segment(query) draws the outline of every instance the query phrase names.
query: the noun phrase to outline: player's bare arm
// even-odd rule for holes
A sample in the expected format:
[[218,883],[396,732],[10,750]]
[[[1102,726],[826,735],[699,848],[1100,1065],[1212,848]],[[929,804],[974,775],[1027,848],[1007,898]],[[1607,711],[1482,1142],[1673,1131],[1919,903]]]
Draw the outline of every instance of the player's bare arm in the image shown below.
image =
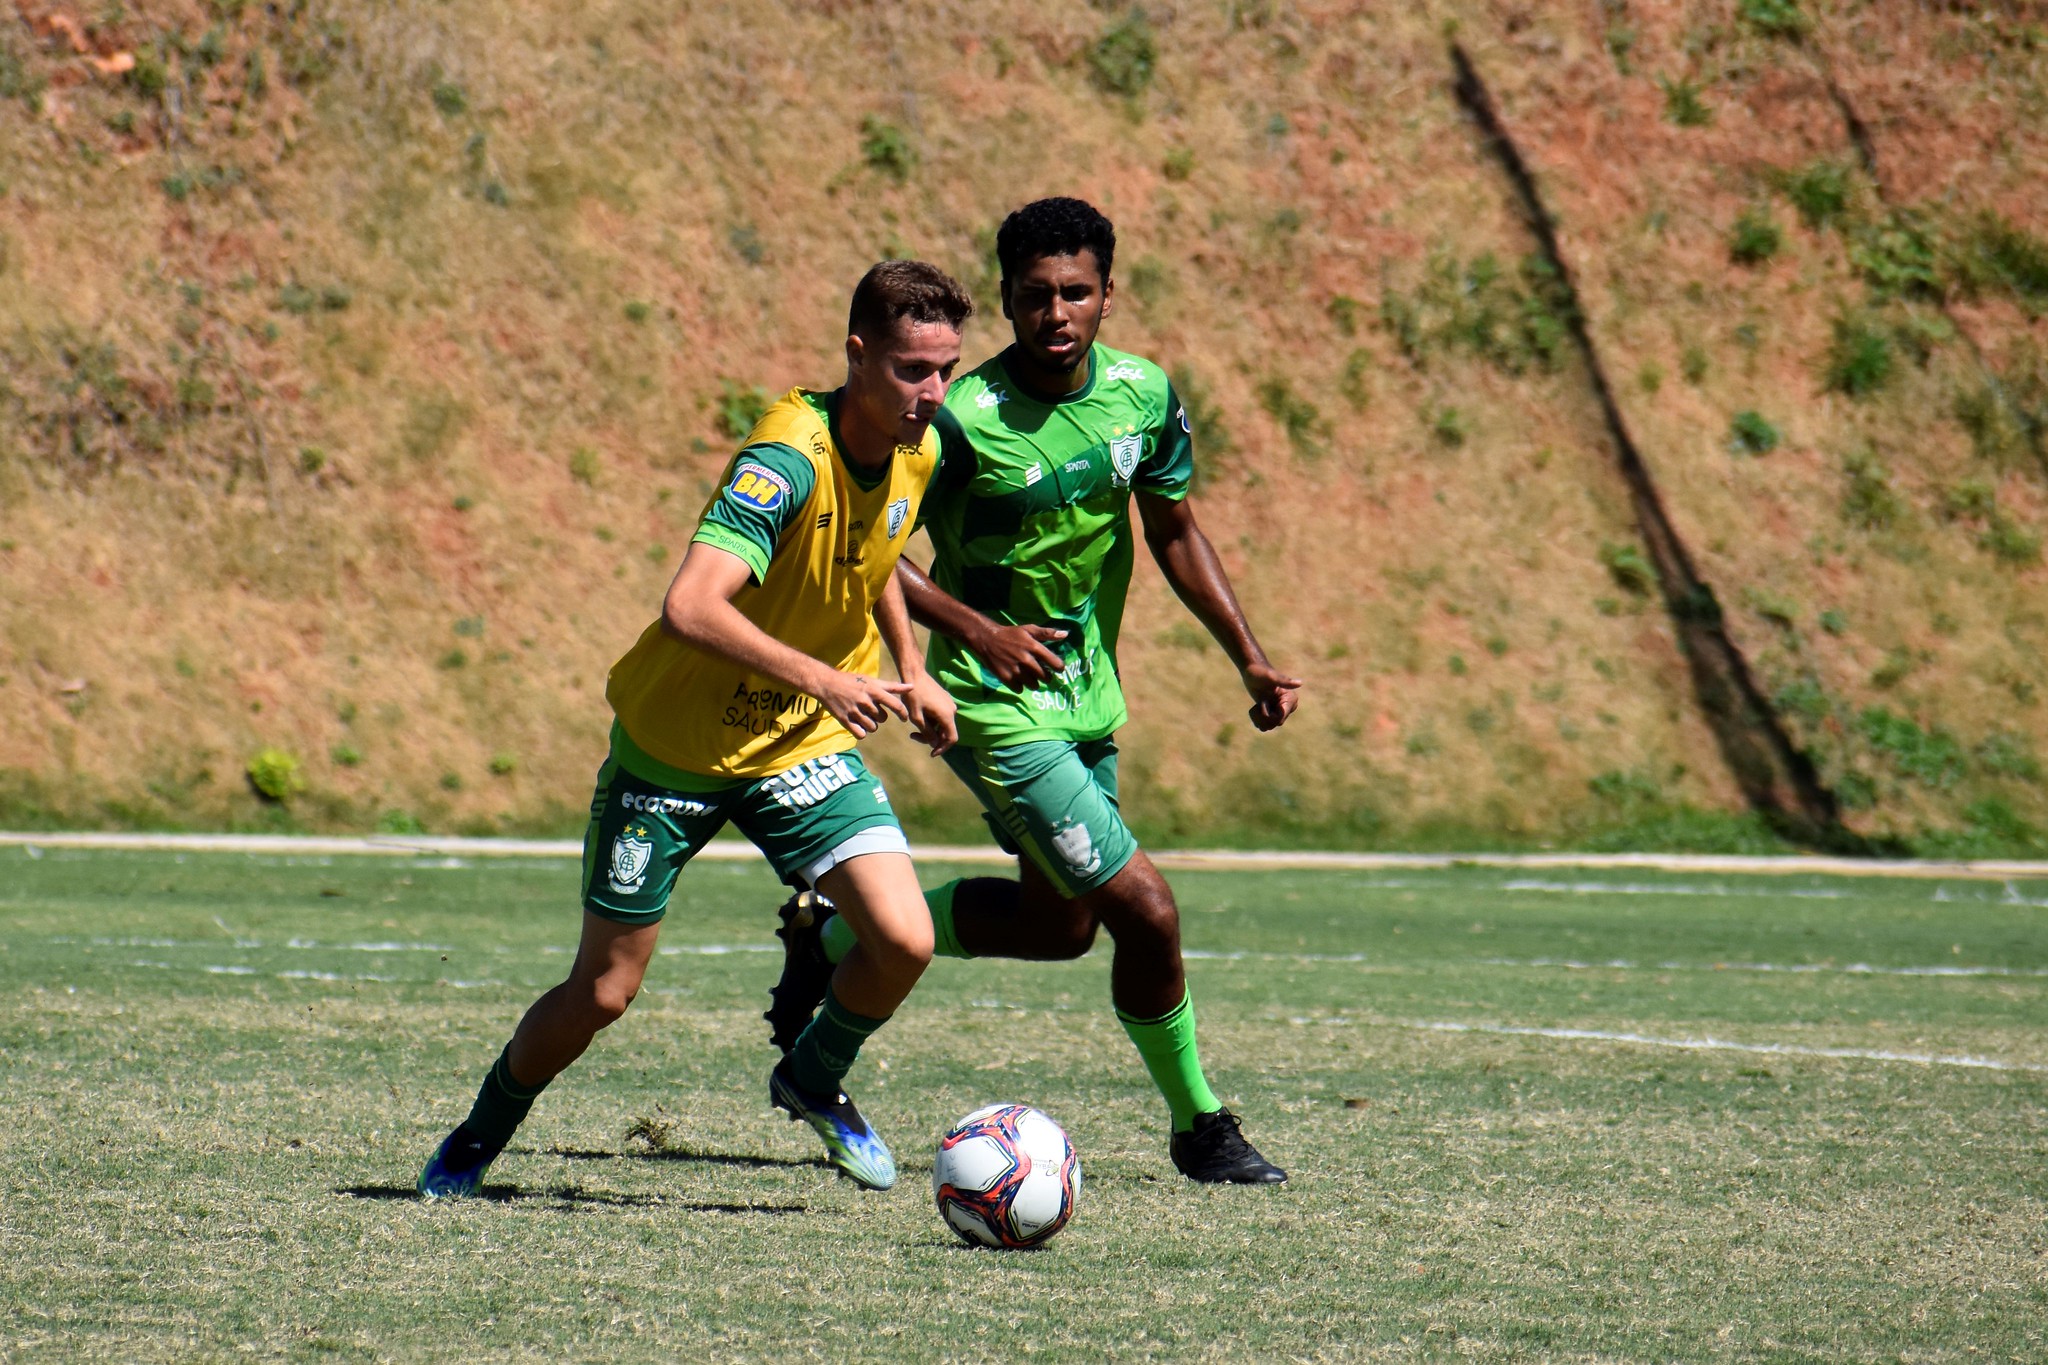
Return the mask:
[[682,641],[752,668],[816,699],[858,739],[873,733],[892,714],[904,720],[911,718],[902,698],[911,685],[843,672],[767,635],[734,607],[731,600],[751,579],[752,571],[745,561],[730,552],[702,542],[693,542],[665,597],[662,612],[663,627]]
[[883,642],[896,664],[900,680],[911,689],[902,696],[915,738],[929,746],[933,756],[941,755],[957,742],[956,706],[950,694],[926,671],[924,656],[912,629],[899,578],[892,576],[874,610],[874,618]]
[[912,620],[961,642],[981,658],[1004,685],[1012,687],[1043,683],[1060,672],[1064,664],[1048,644],[1066,638],[1067,631],[1036,624],[1003,625],[945,593],[918,567],[905,558],[898,562],[893,583],[902,593]]
[[1252,633],[1215,549],[1199,526],[1190,499],[1171,499],[1139,490],[1135,497],[1149,548],[1176,594],[1224,649],[1237,668],[1253,704],[1248,712],[1256,729],[1267,732],[1282,725],[1298,704],[1297,692],[1305,683],[1273,667]]

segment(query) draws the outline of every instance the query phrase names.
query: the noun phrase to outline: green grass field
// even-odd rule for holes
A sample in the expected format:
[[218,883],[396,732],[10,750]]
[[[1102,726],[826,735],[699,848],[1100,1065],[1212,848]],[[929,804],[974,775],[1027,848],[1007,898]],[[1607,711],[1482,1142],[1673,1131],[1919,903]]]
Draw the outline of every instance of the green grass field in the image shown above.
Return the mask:
[[[266,858],[0,849],[0,1358],[57,1360],[881,1358],[2043,1360],[2048,1338],[2048,883],[1500,871],[1178,874],[1211,1077],[1294,1180],[1282,1189],[1192,1188],[1166,1162],[1164,1114],[1106,1005],[1107,954],[1064,965],[939,962],[849,1082],[906,1169],[895,1192],[864,1195],[822,1166],[810,1133],[767,1108],[763,1003],[774,971],[771,876],[758,867],[707,863],[688,873],[642,1000],[550,1093],[495,1170],[491,1200],[427,1207],[410,1185],[528,1000],[563,973],[575,926],[573,866],[563,861]],[[952,1118],[995,1099],[1037,1103],[1070,1129],[1087,1181],[1075,1222],[1040,1253],[966,1250],[939,1224],[928,1195],[929,1145]]]

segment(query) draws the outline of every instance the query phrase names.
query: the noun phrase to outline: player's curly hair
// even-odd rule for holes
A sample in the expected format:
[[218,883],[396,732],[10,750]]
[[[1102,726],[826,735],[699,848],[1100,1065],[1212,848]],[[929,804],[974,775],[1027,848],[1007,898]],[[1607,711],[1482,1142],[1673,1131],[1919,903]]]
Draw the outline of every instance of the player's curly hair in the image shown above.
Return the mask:
[[935,266],[916,260],[890,260],[878,263],[865,274],[854,291],[849,314],[849,332],[869,340],[884,338],[900,318],[919,323],[944,323],[959,331],[973,311],[972,298],[960,283]]
[[1103,280],[1110,279],[1116,239],[1111,221],[1085,201],[1069,197],[1054,197],[1037,200],[1012,212],[1003,222],[997,234],[996,251],[1003,279],[1013,278],[1027,263],[1044,257],[1076,255],[1085,248],[1094,252]]

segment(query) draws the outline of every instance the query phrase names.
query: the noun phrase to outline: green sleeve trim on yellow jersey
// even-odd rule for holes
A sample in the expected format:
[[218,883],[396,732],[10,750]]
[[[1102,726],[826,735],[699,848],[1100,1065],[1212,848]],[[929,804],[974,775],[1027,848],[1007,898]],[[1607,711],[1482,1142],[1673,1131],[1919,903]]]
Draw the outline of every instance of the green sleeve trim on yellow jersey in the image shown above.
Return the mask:
[[724,473],[722,490],[708,508],[694,538],[736,554],[748,563],[757,583],[763,580],[783,532],[794,523],[811,496],[817,474],[808,456],[786,444],[763,442],[742,447]]
[[728,552],[743,560],[748,566],[754,582],[758,585],[766,576],[770,554],[751,538],[728,527],[706,520],[692,536],[693,543],[700,542]]
[[702,793],[718,793],[742,786],[756,779],[744,778],[719,778],[695,773],[664,763],[648,754],[634,742],[621,723],[614,719],[610,734],[611,753],[619,766],[640,779],[672,790]]

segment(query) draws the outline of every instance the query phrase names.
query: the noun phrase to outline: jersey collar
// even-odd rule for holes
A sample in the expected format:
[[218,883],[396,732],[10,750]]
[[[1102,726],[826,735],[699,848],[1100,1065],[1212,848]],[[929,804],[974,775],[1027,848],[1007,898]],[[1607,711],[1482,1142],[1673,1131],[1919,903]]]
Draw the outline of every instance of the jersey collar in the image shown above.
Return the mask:
[[886,481],[893,466],[894,453],[872,474],[854,465],[846,458],[840,432],[840,419],[844,390],[843,385],[822,395],[827,421],[828,432],[834,459],[859,488],[870,492]]
[[1055,395],[1043,392],[1024,379],[1018,366],[1012,361],[1019,349],[1013,343],[999,354],[998,360],[1012,385],[1028,399],[1048,406],[1083,400],[1091,393],[1097,378],[1097,346],[1092,344],[1087,359],[1089,370],[1087,379],[1081,387],[1073,392]]

